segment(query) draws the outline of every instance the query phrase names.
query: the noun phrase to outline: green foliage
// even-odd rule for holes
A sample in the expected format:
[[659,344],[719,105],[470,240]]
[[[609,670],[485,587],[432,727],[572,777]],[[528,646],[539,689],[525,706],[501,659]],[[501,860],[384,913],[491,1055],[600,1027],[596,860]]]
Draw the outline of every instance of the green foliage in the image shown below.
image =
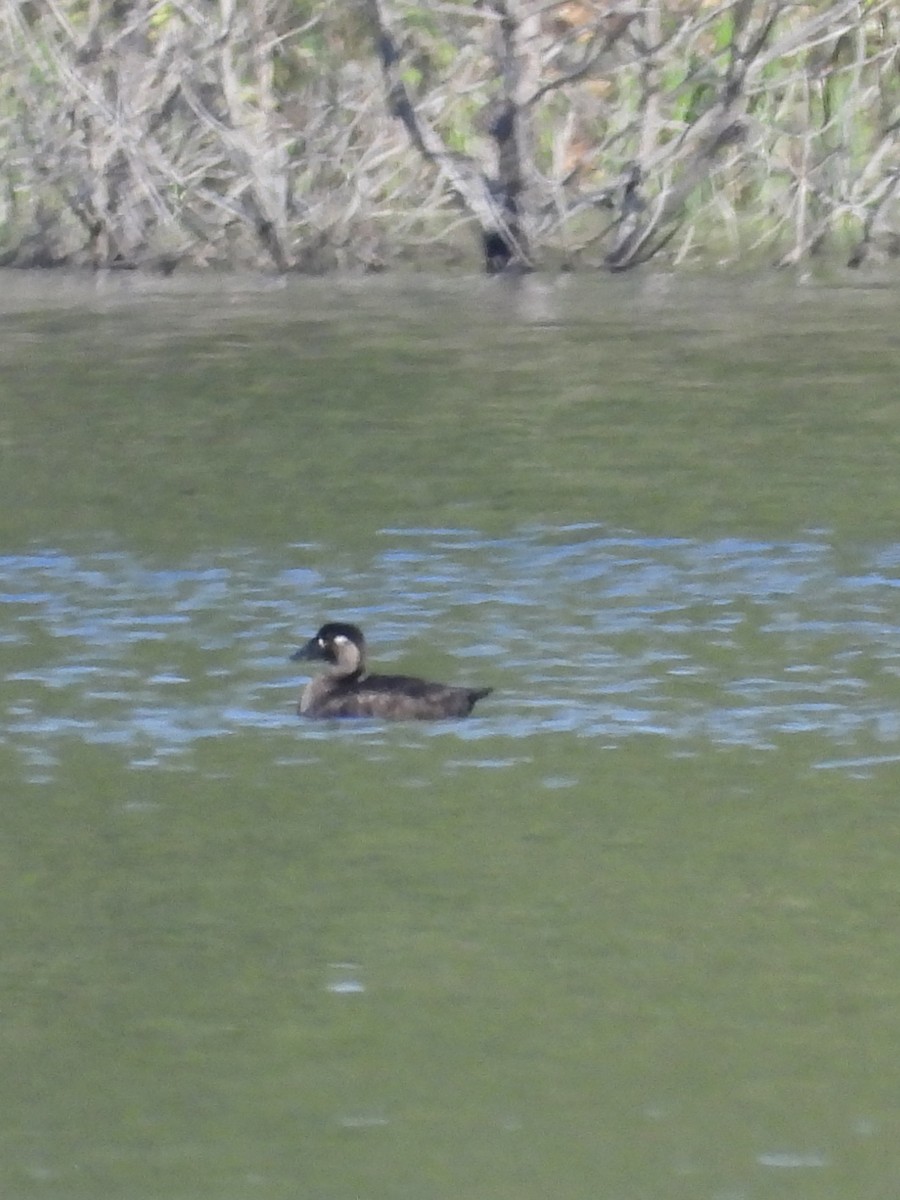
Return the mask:
[[680,66],[672,70],[670,77],[663,75],[664,85],[673,96],[672,113],[676,120],[686,125],[694,123],[709,107],[714,102],[717,92],[717,83],[710,78],[710,69],[704,64],[692,63],[687,72]]
[[160,3],[151,13],[149,17],[149,26],[153,29],[160,29],[169,23],[177,14],[177,10],[173,4],[169,3]]
[[425,4],[407,7],[403,15],[405,29],[414,36],[416,35],[423,36],[428,39],[439,39],[442,33],[436,12]]
[[713,44],[716,50],[720,52],[731,48],[733,42],[735,29],[733,9],[727,8],[712,27]]
[[422,83],[424,77],[422,70],[413,65],[406,65],[399,75],[403,81],[413,92],[417,91]]

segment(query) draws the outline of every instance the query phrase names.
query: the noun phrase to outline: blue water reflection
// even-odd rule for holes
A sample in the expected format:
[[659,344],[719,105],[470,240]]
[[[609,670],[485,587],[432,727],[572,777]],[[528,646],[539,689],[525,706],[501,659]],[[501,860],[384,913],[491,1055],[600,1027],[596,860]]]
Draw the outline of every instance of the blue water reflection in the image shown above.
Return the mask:
[[[367,626],[378,663],[496,686],[496,694],[477,717],[464,724],[417,727],[416,737],[519,738],[554,729],[615,744],[638,734],[763,748],[791,732],[817,733],[840,747],[833,762],[853,761],[853,752],[895,742],[900,734],[900,547],[892,544],[839,553],[820,532],[786,544],[730,538],[711,541],[641,537],[583,524],[529,529],[507,538],[488,538],[465,529],[386,529],[368,561],[337,560],[318,545],[291,545],[277,565],[249,550],[161,568],[112,549],[83,554],[47,549],[0,558],[0,641],[4,648],[3,736],[37,765],[52,761],[54,739],[71,737],[130,748],[134,765],[172,765],[198,740],[252,727],[275,729],[296,725],[292,702],[299,682],[286,663],[293,644],[325,617],[346,616]],[[303,738],[333,737],[333,728],[302,725]],[[377,745],[384,733],[374,724],[357,731]]]

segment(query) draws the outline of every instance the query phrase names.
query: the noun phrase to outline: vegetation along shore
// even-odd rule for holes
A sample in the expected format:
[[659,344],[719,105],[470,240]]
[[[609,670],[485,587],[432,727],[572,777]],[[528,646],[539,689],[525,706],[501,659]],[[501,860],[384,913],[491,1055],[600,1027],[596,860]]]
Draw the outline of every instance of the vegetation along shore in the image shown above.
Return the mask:
[[279,271],[380,270],[402,265],[479,267],[490,272],[542,268],[626,270],[644,263],[711,265],[744,261],[791,265],[819,255],[856,266],[900,254],[900,6],[895,1],[691,0],[342,0],[55,0],[54,4],[0,0],[3,103],[0,127],[0,265],[26,267],[260,268]]

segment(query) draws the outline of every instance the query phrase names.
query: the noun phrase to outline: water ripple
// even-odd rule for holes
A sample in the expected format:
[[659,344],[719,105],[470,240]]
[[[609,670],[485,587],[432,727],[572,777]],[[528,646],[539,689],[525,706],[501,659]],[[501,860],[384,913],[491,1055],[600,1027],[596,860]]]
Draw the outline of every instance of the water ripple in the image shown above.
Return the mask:
[[[378,661],[454,680],[493,683],[497,695],[466,725],[435,725],[425,736],[518,739],[549,731],[598,738],[605,746],[640,734],[765,748],[792,733],[817,733],[842,749],[830,761],[880,761],[877,743],[894,741],[900,731],[900,546],[879,546],[838,552],[821,533],[785,544],[732,538],[709,541],[631,536],[592,525],[533,528],[503,539],[455,528],[383,530],[374,553],[361,562],[336,559],[325,548],[299,543],[284,550],[285,567],[249,551],[211,555],[209,561],[151,566],[123,552],[77,553],[45,548],[0,558],[0,642],[4,657],[3,739],[45,767],[55,738],[125,746],[138,766],[183,753],[197,740],[254,728],[268,731],[298,728],[291,708],[300,679],[291,674],[286,655],[325,616],[344,616],[366,625]],[[367,745],[380,745],[384,733],[373,726],[363,732]],[[300,726],[304,739],[333,735],[333,730]],[[483,761],[505,763],[509,755],[491,753]]]

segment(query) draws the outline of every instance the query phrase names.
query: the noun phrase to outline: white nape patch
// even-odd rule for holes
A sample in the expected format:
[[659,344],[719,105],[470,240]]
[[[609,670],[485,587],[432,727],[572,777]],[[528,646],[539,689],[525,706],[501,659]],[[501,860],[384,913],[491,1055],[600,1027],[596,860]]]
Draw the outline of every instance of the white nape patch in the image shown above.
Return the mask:
[[345,635],[339,634],[334,636],[333,641],[335,645],[343,645],[350,644],[350,640]]

